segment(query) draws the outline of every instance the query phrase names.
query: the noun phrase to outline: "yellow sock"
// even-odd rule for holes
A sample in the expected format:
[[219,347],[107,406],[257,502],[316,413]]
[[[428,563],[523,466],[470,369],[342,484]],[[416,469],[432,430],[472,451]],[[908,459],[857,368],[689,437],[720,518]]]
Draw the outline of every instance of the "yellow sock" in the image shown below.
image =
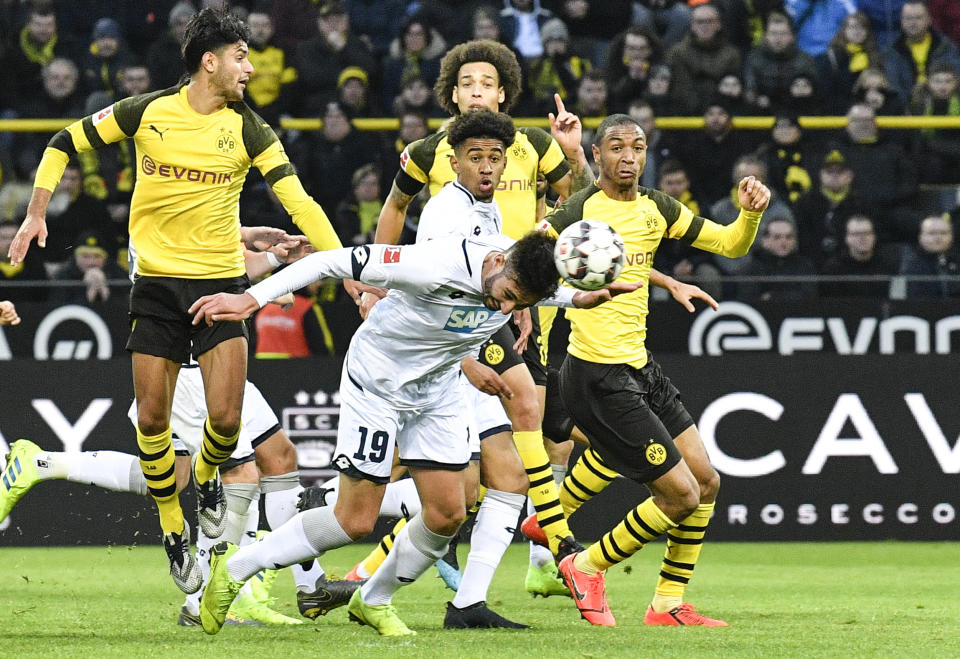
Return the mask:
[[586,565],[598,571],[602,571],[628,558],[641,549],[646,544],[668,530],[673,528],[677,525],[664,514],[650,497],[643,502],[627,515],[622,521],[587,550]]
[[666,612],[682,604],[685,589],[691,577],[702,548],[703,539],[715,505],[715,503],[701,503],[691,515],[679,523],[676,528],[667,533],[667,545],[652,605],[656,612]]
[[600,456],[591,448],[587,448],[565,478],[559,492],[559,499],[565,513],[568,517],[584,503],[601,492],[617,477],[618,473],[606,465]]
[[475,503],[468,512],[468,515],[472,515],[477,513],[484,498],[487,491],[487,489],[483,484],[479,484],[478,489],[478,494],[477,499]]
[[183,533],[184,521],[176,489],[175,458],[170,428],[155,436],[146,436],[137,427],[137,439],[140,465],[147,482],[148,491],[157,503],[162,533]]
[[542,431],[518,431],[513,433],[514,441],[530,482],[528,494],[535,508],[539,524],[547,536],[551,552],[556,555],[560,540],[572,535],[558,497],[558,492],[549,460],[543,445]]
[[404,518],[400,518],[393,528],[390,534],[384,536],[381,541],[367,557],[363,560],[362,565],[368,576],[372,576],[386,559],[387,555],[392,549],[396,536],[408,521]]
[[238,440],[240,429],[231,437],[225,437],[216,433],[212,428],[208,417],[204,424],[202,445],[199,458],[196,462],[195,477],[198,483],[205,483],[214,477],[219,465],[226,461],[236,448]]

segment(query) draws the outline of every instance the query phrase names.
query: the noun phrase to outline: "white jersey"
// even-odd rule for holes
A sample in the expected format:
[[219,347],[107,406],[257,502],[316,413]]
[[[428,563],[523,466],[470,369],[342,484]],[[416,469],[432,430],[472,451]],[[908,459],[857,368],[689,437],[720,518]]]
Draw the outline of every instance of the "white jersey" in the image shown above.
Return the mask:
[[426,203],[421,213],[415,242],[420,243],[445,236],[474,237],[484,235],[497,235],[502,233],[503,220],[497,202],[493,199],[488,202],[478,201],[471,192],[456,180],[444,187]]
[[323,277],[352,278],[368,284],[391,289],[386,297],[378,303],[351,340],[344,367],[353,382],[387,401],[398,409],[417,409],[431,402],[445,389],[456,386],[460,360],[476,353],[482,343],[507,322],[509,315],[488,309],[483,303],[482,266],[487,254],[506,250],[515,242],[502,234],[477,238],[443,238],[416,245],[399,246],[375,244],[313,253],[254,286],[247,291],[262,305],[284,293]]

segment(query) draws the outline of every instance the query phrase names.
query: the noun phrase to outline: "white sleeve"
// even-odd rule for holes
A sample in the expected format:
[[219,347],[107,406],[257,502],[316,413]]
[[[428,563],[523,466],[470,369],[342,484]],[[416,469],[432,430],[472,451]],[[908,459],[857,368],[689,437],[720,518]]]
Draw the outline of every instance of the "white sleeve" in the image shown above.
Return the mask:
[[417,244],[440,238],[461,235],[457,230],[460,229],[459,222],[453,220],[448,213],[443,212],[445,207],[440,201],[439,197],[433,197],[423,208],[418,224],[416,240]]
[[450,248],[459,242],[440,241],[427,244],[402,246],[375,244],[316,252],[300,260],[252,287],[247,292],[253,296],[261,307],[270,301],[288,292],[295,291],[313,281],[326,277],[341,279],[352,279],[374,286],[407,290],[413,292],[434,290],[446,281],[438,281],[439,265],[456,252]]
[[552,297],[541,299],[536,306],[553,306],[567,308],[575,307],[573,298],[577,291],[568,287],[560,286]]

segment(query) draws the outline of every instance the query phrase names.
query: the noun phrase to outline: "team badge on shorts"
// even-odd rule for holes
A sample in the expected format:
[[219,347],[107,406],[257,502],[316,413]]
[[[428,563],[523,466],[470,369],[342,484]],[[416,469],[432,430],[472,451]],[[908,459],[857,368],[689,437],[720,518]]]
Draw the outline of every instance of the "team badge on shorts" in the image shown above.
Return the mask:
[[334,466],[341,471],[346,471],[353,466],[351,462],[347,456],[340,454],[342,455],[337,456],[333,462]]
[[484,358],[487,363],[491,365],[496,365],[501,363],[505,356],[505,351],[500,345],[490,344],[484,351]]
[[667,451],[664,445],[652,441],[646,448],[644,453],[648,463],[654,466],[658,466],[664,463],[667,457]]

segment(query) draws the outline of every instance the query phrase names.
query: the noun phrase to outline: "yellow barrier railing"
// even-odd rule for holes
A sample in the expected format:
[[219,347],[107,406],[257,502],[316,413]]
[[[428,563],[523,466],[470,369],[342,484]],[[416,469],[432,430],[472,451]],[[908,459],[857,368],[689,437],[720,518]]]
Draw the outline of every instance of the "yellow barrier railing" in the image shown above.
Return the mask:
[[[877,120],[878,126],[885,129],[920,129],[925,128],[960,129],[960,117],[936,116],[878,116]],[[55,132],[72,123],[75,119],[0,119],[0,132]],[[803,128],[818,130],[843,128],[847,124],[844,116],[801,116],[798,121]],[[660,117],[655,120],[658,128],[670,130],[695,130],[704,127],[703,117]],[[359,118],[351,121],[358,130],[371,131],[399,130],[399,120],[394,118]],[[733,118],[734,128],[749,130],[767,130],[773,127],[774,116],[744,116]],[[281,127],[290,130],[313,131],[322,129],[323,121],[319,118],[289,118],[281,120]],[[523,117],[513,119],[516,126],[537,126],[548,130],[549,124],[547,118]],[[588,117],[581,120],[587,129],[595,129],[604,117]],[[431,118],[429,124],[431,129],[438,129],[446,119]]]

